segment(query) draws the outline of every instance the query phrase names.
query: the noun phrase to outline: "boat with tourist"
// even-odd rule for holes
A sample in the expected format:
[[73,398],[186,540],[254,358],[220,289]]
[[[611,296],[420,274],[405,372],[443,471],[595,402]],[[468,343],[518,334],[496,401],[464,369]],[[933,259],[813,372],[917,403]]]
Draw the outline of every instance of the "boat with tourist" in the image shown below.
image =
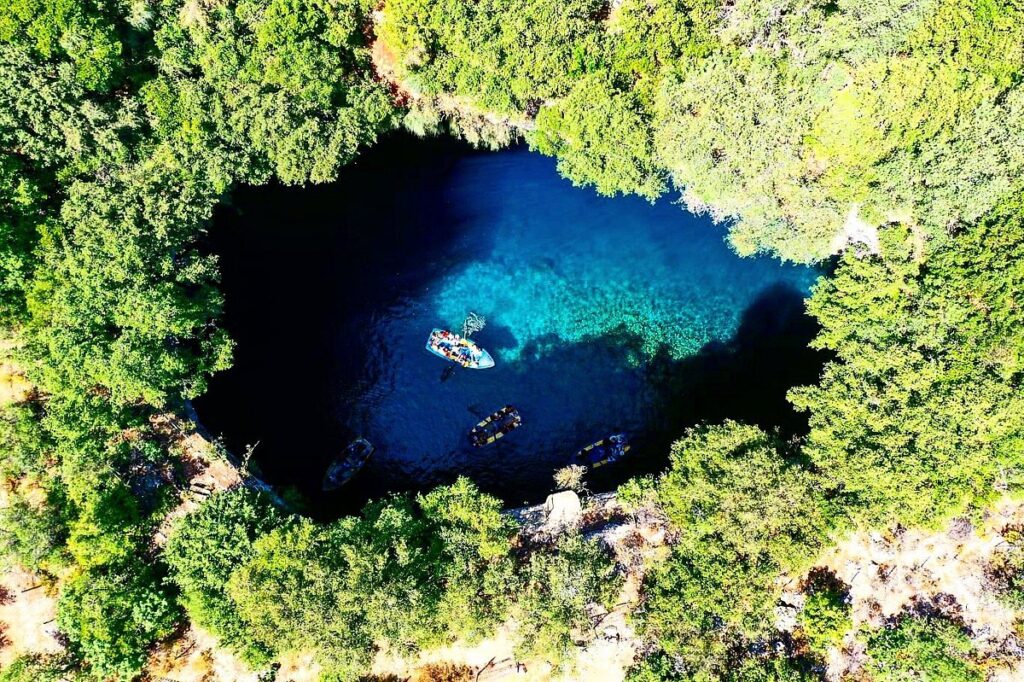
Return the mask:
[[522,419],[518,410],[510,405],[506,405],[480,422],[470,431],[469,436],[471,443],[478,448],[494,442],[522,425]]
[[364,438],[358,438],[347,446],[344,452],[331,463],[326,472],[323,481],[322,488],[324,492],[336,490],[350,481],[363,467],[374,451],[374,446]]
[[451,331],[435,328],[431,333],[426,344],[426,349],[435,355],[470,369],[485,369],[493,367],[495,363],[491,355],[485,350],[469,339]]
[[586,446],[576,453],[576,458],[593,468],[610,464],[623,458],[631,450],[626,434],[618,433]]

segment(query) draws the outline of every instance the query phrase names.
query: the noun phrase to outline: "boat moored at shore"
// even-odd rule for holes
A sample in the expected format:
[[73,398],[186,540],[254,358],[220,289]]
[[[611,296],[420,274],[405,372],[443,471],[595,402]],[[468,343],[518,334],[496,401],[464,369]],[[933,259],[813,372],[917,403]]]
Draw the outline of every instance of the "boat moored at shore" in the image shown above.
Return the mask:
[[367,440],[363,438],[358,438],[347,446],[344,452],[335,459],[329,466],[325,474],[322,485],[322,490],[326,492],[336,490],[350,481],[363,467],[374,451],[374,446]]
[[593,468],[597,468],[620,460],[628,453],[631,447],[625,434],[619,433],[586,446],[576,453],[576,458]]

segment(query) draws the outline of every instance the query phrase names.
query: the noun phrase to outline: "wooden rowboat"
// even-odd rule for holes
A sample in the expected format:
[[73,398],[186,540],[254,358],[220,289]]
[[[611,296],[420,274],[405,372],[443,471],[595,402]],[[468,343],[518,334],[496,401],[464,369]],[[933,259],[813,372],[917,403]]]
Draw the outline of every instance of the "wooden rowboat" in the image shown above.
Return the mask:
[[327,491],[337,490],[351,480],[363,467],[374,451],[374,447],[367,439],[359,438],[351,443],[339,457],[334,460],[328,468],[323,479],[322,490]]

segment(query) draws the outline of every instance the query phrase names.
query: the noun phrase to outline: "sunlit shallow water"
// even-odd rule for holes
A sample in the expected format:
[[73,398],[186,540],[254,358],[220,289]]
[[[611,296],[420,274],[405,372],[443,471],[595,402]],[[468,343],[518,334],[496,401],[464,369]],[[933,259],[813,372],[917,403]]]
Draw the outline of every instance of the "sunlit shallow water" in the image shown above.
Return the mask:
[[[785,389],[815,379],[822,358],[804,348],[815,329],[802,310],[802,299],[819,273],[766,258],[740,259],[723,242],[724,230],[666,200],[653,205],[633,197],[604,199],[557,176],[553,161],[522,149],[479,154],[447,142],[418,142],[401,136],[368,152],[333,185],[302,190],[277,187],[239,190],[217,219],[213,238],[223,260],[228,326],[239,343],[236,367],[215,379],[209,395],[197,403],[203,421],[237,450],[255,443],[254,459],[272,482],[298,485],[321,511],[348,509],[389,490],[422,490],[464,473],[511,504],[540,500],[551,488],[551,474],[585,444],[617,431],[628,432],[635,444],[631,461],[609,468],[591,485],[605,488],[637,471],[653,471],[663,464],[668,443],[697,421],[733,417],[793,431],[802,427],[784,401]],[[488,326],[473,337],[496,358],[496,368],[478,371],[460,369],[442,381],[446,363],[423,349],[428,332],[436,326],[458,329],[469,311],[485,315]],[[378,449],[367,468],[350,486],[328,497],[318,494],[319,478],[332,457],[357,435],[370,439]],[[476,450],[465,434],[482,417],[509,402],[520,409],[525,425],[494,445]]]

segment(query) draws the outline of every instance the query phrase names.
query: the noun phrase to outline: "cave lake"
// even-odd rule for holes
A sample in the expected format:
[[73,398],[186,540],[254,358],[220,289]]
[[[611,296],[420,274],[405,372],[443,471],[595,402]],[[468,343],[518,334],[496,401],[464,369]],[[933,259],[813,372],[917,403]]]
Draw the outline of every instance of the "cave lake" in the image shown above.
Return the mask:
[[[226,325],[238,344],[233,368],[217,376],[195,406],[204,425],[238,455],[252,447],[252,460],[269,483],[297,488],[321,516],[350,511],[389,491],[425,490],[464,474],[511,505],[538,502],[553,490],[552,474],[583,446],[615,432],[627,432],[634,446],[628,459],[595,472],[588,480],[592,490],[610,489],[630,476],[664,467],[670,442],[699,421],[743,420],[792,435],[807,425],[784,401],[787,388],[816,380],[824,358],[805,346],[817,329],[802,304],[819,271],[763,257],[739,258],[725,242],[726,227],[687,212],[672,196],[653,204],[636,197],[603,198],[558,176],[554,161],[521,147],[499,152],[476,151],[450,140],[422,140],[395,134],[361,155],[333,184],[308,187],[238,188],[216,215],[210,238],[222,264]],[[497,360],[492,370],[459,369],[442,381],[449,363],[425,351],[424,344],[434,326],[458,330],[470,310],[486,317],[486,327],[472,337]],[[350,484],[332,494],[319,491],[324,470],[352,439],[363,436],[377,447],[367,466]],[[474,449],[466,435],[477,421],[508,403],[519,408],[525,425],[491,446]]]

